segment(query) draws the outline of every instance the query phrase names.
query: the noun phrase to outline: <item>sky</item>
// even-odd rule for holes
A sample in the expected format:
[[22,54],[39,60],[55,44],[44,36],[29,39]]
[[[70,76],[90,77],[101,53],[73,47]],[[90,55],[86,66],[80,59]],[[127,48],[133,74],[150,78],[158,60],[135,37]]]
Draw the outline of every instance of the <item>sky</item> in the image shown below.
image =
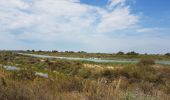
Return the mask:
[[44,50],[74,51],[99,52],[112,53],[120,51],[126,52],[131,51],[135,51],[141,53],[161,53],[159,54],[170,52],[170,0],[0,0],[0,50],[28,50],[26,49]]

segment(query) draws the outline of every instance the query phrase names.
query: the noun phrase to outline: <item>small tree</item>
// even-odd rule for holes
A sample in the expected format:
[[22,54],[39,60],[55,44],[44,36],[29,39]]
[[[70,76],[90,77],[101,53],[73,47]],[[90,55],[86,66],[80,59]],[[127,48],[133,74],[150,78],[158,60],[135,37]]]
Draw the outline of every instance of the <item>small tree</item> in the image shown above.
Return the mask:
[[32,52],[35,52],[35,50],[32,50]]
[[78,53],[86,53],[88,52],[82,51],[78,51]]
[[54,53],[58,53],[58,51],[56,50],[51,51]]
[[127,55],[138,55],[140,54],[133,51],[130,52],[128,52]]
[[119,55],[124,55],[124,52],[120,51],[116,54]]
[[27,50],[26,52],[31,52],[31,50]]
[[165,56],[170,56],[170,53],[166,53]]

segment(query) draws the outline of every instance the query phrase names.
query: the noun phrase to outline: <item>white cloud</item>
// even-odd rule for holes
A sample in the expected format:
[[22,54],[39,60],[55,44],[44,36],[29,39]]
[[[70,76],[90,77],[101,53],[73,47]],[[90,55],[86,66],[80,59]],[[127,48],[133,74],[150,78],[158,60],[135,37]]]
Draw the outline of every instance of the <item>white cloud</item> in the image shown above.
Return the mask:
[[109,2],[108,7],[110,9],[111,9],[116,6],[124,6],[126,2],[126,0],[108,0],[108,4]]
[[[40,31],[49,31],[54,34],[55,33],[66,33],[64,32],[70,33],[74,32],[79,33],[85,30],[89,30],[91,32],[95,32],[95,30],[102,32],[109,32],[113,30],[125,29],[132,25],[135,25],[139,18],[135,15],[131,14],[129,8],[125,6],[126,7],[120,7],[116,8],[112,11],[109,11],[106,9],[101,8],[93,6],[78,3],[81,1],[77,0],[39,0],[27,2],[23,0],[0,0],[1,4],[0,5],[0,20],[2,20],[0,23],[1,26],[6,29],[13,29],[28,28],[33,27],[35,30]],[[113,0],[112,3],[117,4],[121,3],[121,5],[122,5],[124,1],[114,0]]]
[[[21,49],[28,48],[38,48],[42,49],[47,48],[56,48],[62,46],[66,49],[70,49],[63,45],[73,45],[72,47],[79,49],[87,50],[92,51],[96,50],[97,51],[108,51],[113,49],[111,48],[116,48],[125,49],[123,43],[128,43],[130,39],[126,41],[122,38],[117,39],[113,37],[108,36],[108,32],[109,33],[116,31],[122,31],[133,28],[138,25],[139,19],[138,15],[134,14],[130,11],[130,7],[126,4],[126,0],[108,0],[108,5],[104,8],[85,4],[81,4],[79,0],[0,0],[0,41],[2,44],[0,48],[17,48]],[[142,29],[137,31],[139,32],[149,31],[146,29]],[[33,41],[33,43],[22,42],[24,41]],[[80,47],[75,47],[78,45]]]
[[100,32],[108,32],[116,30],[122,30],[135,27],[137,24],[139,20],[139,17],[132,14],[131,13],[128,7],[119,7],[121,8],[117,8],[112,11],[113,12],[108,12],[106,11],[101,14],[102,16],[100,17],[102,17],[101,21],[98,26],[97,29]]

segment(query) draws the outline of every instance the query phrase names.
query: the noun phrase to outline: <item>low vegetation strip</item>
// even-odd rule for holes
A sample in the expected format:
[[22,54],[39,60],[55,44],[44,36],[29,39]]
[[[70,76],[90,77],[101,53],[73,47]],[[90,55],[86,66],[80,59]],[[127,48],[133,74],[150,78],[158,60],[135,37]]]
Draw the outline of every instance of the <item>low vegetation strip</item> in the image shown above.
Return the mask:
[[42,55],[58,56],[66,57],[70,57],[85,58],[97,58],[116,59],[114,58],[121,59],[146,59],[144,58],[148,59],[161,60],[170,60],[170,53],[162,54],[140,54],[134,51],[129,52],[125,53],[124,52],[112,53],[88,53],[83,51],[79,52],[69,51],[62,52],[61,50],[61,52],[57,51],[39,51],[31,50],[33,51],[28,50],[27,51],[23,51],[23,53],[39,54]]
[[[124,58],[122,59],[118,58],[120,59],[114,58],[115,59],[111,58],[113,59],[107,58],[93,58],[95,57],[89,58],[82,58],[72,57],[68,56],[70,57],[56,56],[43,55],[41,54],[42,55],[38,54],[23,53],[18,53],[16,54],[22,55],[34,57],[38,58],[42,58],[55,59],[71,60],[76,61],[84,61],[88,62],[103,63],[126,63],[124,64],[128,63],[132,63],[134,64],[139,62],[140,60],[140,59],[134,58]],[[170,65],[170,61],[166,60],[158,60],[154,63],[161,64],[163,64]],[[146,58],[149,59],[154,59],[152,58]],[[142,61],[144,59],[142,58],[141,58]]]

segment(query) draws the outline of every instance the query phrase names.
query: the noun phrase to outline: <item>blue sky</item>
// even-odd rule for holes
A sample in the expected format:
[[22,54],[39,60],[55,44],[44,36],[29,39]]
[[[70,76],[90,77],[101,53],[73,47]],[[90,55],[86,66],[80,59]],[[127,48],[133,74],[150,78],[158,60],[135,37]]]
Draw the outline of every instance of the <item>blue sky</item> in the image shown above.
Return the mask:
[[[169,4],[170,6],[170,1],[168,0],[126,0],[127,4],[129,4],[131,7],[132,12],[137,13],[142,13],[144,17],[143,21],[143,25],[149,26],[152,27],[152,26],[165,27],[169,28],[170,26],[170,8]],[[107,4],[108,0],[81,0],[82,3],[86,3],[86,4],[98,6],[103,7]]]
[[163,53],[170,52],[170,1],[168,0],[0,0],[0,44],[1,42],[0,49],[4,49],[17,50],[21,49],[28,50],[26,49],[47,50],[54,50],[54,49],[62,51],[67,50],[81,51],[96,52],[115,52],[122,51],[126,52],[131,51],[136,51],[142,53]]

